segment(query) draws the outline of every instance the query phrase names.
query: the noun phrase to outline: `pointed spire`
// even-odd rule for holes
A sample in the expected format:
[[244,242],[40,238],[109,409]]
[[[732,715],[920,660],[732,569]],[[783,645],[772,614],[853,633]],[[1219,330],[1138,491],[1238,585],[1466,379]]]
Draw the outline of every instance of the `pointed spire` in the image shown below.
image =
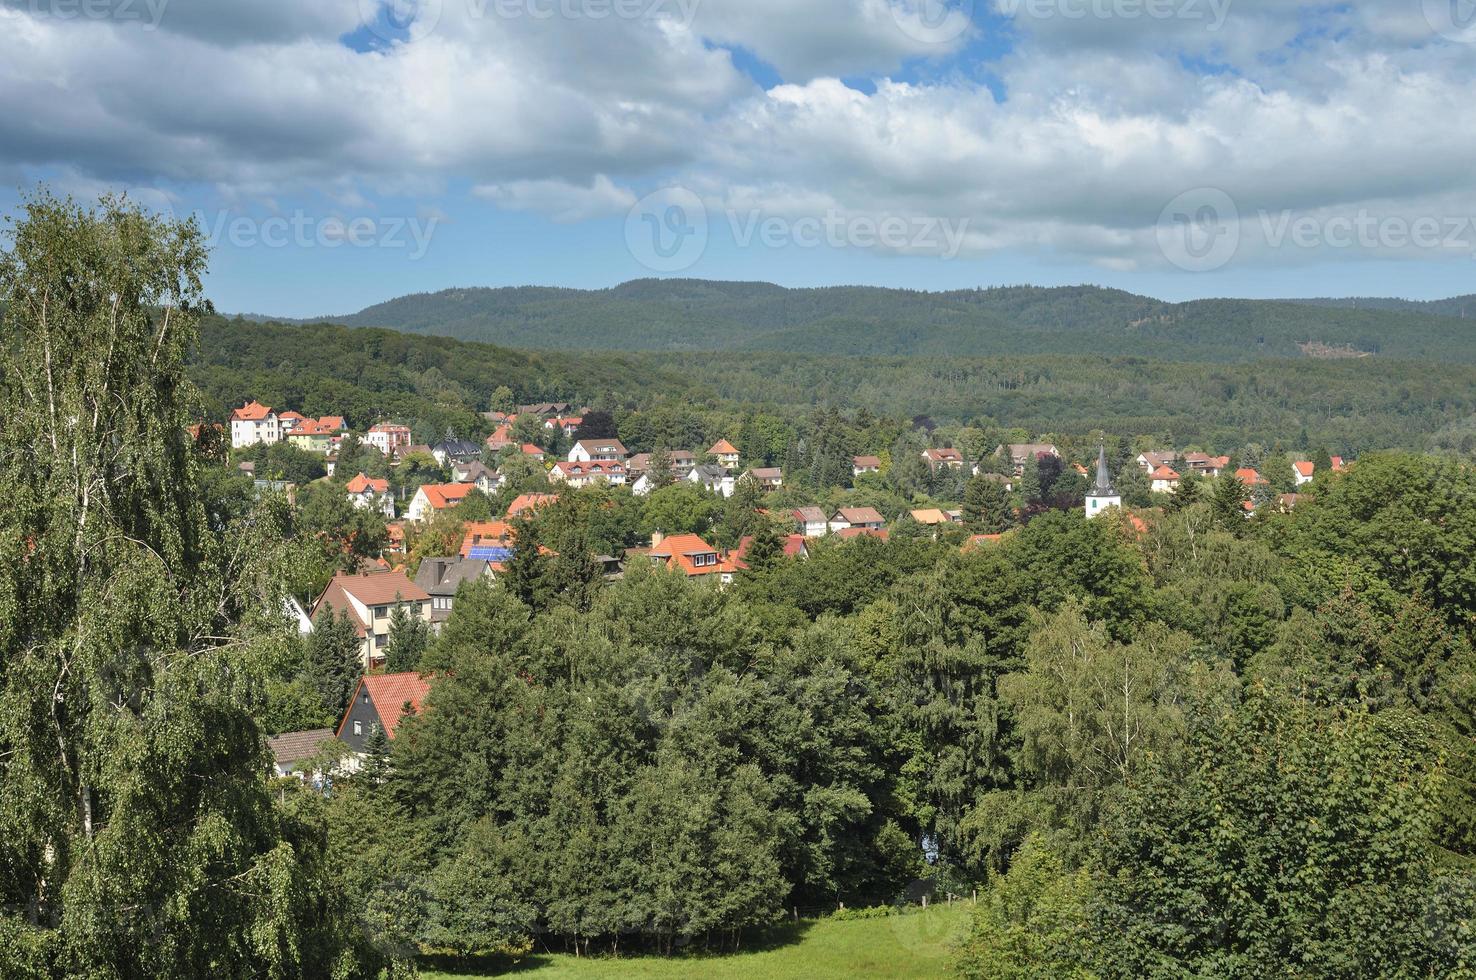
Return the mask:
[[1105,454],[1105,443],[1099,443],[1099,456],[1097,466],[1096,481],[1093,491],[1093,496],[1103,497],[1110,496],[1115,496]]

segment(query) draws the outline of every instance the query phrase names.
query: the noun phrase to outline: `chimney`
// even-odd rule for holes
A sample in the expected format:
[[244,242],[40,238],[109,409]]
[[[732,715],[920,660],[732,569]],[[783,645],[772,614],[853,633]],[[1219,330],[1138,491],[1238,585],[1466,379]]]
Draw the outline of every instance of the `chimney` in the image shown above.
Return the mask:
[[659,547],[665,537],[664,533],[658,530],[659,531],[653,531],[651,538],[651,547],[654,548]]

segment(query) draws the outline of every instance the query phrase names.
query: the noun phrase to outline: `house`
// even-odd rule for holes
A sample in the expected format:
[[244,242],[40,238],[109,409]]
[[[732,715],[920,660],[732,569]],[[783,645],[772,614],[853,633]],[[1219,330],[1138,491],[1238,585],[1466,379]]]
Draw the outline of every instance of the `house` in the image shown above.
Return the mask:
[[1229,456],[1212,456],[1198,452],[1184,453],[1184,462],[1190,473],[1209,478],[1217,478],[1229,464]]
[[431,621],[433,628],[438,629],[450,617],[457,593],[462,584],[475,582],[482,578],[491,578],[494,573],[491,562],[485,559],[459,556],[451,557],[429,557],[422,560],[414,582],[431,597]]
[[1157,451],[1155,452],[1141,452],[1136,458],[1137,463],[1144,473],[1150,475],[1161,467],[1171,467],[1178,462],[1178,455],[1171,451]]
[[956,449],[951,447],[931,448],[924,451],[922,455],[932,471],[936,473],[941,467],[953,470],[961,470],[964,466],[964,460],[961,453]]
[[1084,503],[1085,515],[1089,520],[1099,516],[1111,508],[1120,508],[1122,503],[1121,497],[1113,485],[1108,467],[1104,445],[1099,445],[1099,453],[1094,484],[1085,497]]
[[452,433],[448,433],[447,437],[431,448],[431,454],[442,467],[458,463],[470,462],[481,458],[481,448],[474,443],[457,437]]
[[356,509],[377,511],[389,518],[395,517],[394,501],[388,480],[371,478],[360,472],[356,477],[349,481],[346,487],[347,496]]
[[928,526],[937,526],[951,524],[962,523],[962,512],[955,510],[944,510],[936,508],[912,509],[909,514],[916,523]]
[[995,454],[1008,456],[1016,477],[1023,475],[1026,464],[1031,459],[1038,459],[1043,456],[1049,456],[1059,458],[1060,454],[1055,445],[1046,443],[1028,443],[1024,444],[1010,444],[997,447]]
[[548,478],[551,483],[563,483],[571,487],[580,488],[602,483],[613,485],[624,485],[627,481],[627,474],[623,463],[616,461],[594,461],[586,462],[560,461],[549,471]]
[[828,521],[825,513],[821,508],[814,506],[805,506],[794,509],[791,513],[796,525],[798,533],[808,538],[814,538],[823,537],[828,531]]
[[831,532],[838,533],[855,528],[878,531],[885,529],[885,518],[872,507],[839,508],[829,520],[829,528]]
[[324,420],[303,419],[296,426],[285,434],[287,441],[294,446],[305,451],[326,454],[333,450],[341,437],[341,428]]
[[363,643],[361,650],[365,671],[383,665],[385,648],[388,644],[391,618],[395,608],[404,608],[408,614],[430,621],[431,611],[430,595],[411,582],[403,572],[380,572],[366,573],[338,573],[313,608],[312,617],[316,623],[323,614],[347,613]]
[[566,437],[572,437],[584,421],[582,416],[552,417],[544,421],[544,428],[559,431]]
[[882,460],[877,456],[871,455],[853,456],[853,478],[867,474],[880,472]]
[[1151,491],[1157,493],[1169,493],[1176,492],[1180,482],[1180,474],[1173,469],[1166,465],[1160,465],[1149,474]]
[[280,441],[282,432],[280,420],[271,408],[252,400],[230,414],[231,444],[233,450],[259,444],[271,445]]
[[396,554],[404,554],[406,550],[405,539],[405,530],[403,522],[393,521],[386,524],[386,529],[388,537],[388,542],[385,551]]
[[1294,471],[1296,486],[1302,486],[1313,481],[1315,474],[1315,464],[1309,461],[1296,461],[1292,463]]
[[558,494],[528,493],[517,496],[510,504],[506,514],[509,519],[515,518],[526,511],[534,511],[556,503],[558,499]]
[[418,522],[428,520],[435,514],[460,504],[477,487],[473,483],[451,483],[449,484],[427,484],[420,487],[412,499],[405,516],[409,521]]
[[1331,468],[1333,472],[1343,472],[1350,464],[1346,462],[1342,456],[1330,456]]
[[530,443],[523,443],[520,448],[522,454],[540,463],[545,461],[546,457],[545,451],[539,447]]
[[885,542],[889,540],[889,532],[883,528],[861,527],[848,527],[837,532],[836,536],[841,540],[850,540],[862,537],[875,538]]
[[504,449],[517,445],[512,434],[511,425],[503,424],[495,428],[493,432],[486,439],[484,444],[487,449],[493,452],[500,452]]
[[467,463],[455,463],[451,468],[453,483],[473,483],[479,491],[490,496],[500,488],[503,479],[501,474],[478,460]]
[[278,777],[294,776],[305,780],[312,776],[315,782],[322,774],[317,772],[309,773],[302,770],[301,765],[321,757],[335,736],[335,731],[331,728],[317,729],[279,734],[268,739],[268,747],[273,757],[273,772]]
[[[809,553],[805,536],[800,534],[790,534],[785,536],[783,552],[786,558],[809,558]],[[754,537],[750,535],[742,537],[738,546],[729,556],[728,560],[733,566],[735,571],[747,569],[746,557]]]
[[1013,491],[1014,487],[1015,478],[1001,473],[982,472],[977,464],[973,469],[973,475],[986,481],[998,483],[1007,493]]
[[725,439],[721,439],[707,450],[707,454],[715,460],[718,465],[728,469],[734,469],[740,465],[741,455],[736,447]]
[[337,738],[348,746],[351,751],[363,755],[370,736],[376,729],[383,732],[387,739],[392,741],[399,726],[407,714],[419,714],[430,691],[430,681],[411,671],[410,673],[371,675],[361,678],[336,732]]
[[568,452],[567,462],[618,462],[624,464],[629,455],[625,446],[617,439],[595,439],[576,442]]
[[1269,481],[1253,468],[1243,467],[1235,471],[1235,477],[1247,487],[1250,488],[1269,485]]
[[750,469],[737,479],[741,480],[749,480],[753,482],[764,492],[770,492],[783,488],[783,474],[780,468],[756,467]]
[[703,464],[694,467],[687,476],[687,481],[695,483],[711,492],[726,498],[731,497],[734,491],[735,483],[734,477],[723,467],[712,464]]
[[371,427],[366,434],[364,442],[374,447],[387,457],[397,455],[402,450],[408,449],[412,443],[411,429],[403,425],[381,423]]
[[558,402],[540,403],[529,405],[519,406],[516,415],[528,414],[540,417],[552,417],[565,415],[571,412],[572,407],[570,403]]
[[652,561],[667,567],[680,570],[689,577],[715,577],[720,581],[730,580],[736,568],[732,562],[724,558],[715,547],[708,544],[696,534],[681,534],[664,537],[658,533],[654,535],[651,548],[647,553]]

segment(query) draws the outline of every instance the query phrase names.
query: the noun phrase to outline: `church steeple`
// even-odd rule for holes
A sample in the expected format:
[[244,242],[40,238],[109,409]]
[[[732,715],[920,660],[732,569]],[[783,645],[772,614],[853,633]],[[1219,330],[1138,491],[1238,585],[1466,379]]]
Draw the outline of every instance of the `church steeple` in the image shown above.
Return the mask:
[[1085,512],[1088,519],[1097,516],[1110,507],[1121,506],[1121,499],[1112,483],[1105,452],[1105,443],[1100,443],[1095,484],[1087,494],[1085,500]]

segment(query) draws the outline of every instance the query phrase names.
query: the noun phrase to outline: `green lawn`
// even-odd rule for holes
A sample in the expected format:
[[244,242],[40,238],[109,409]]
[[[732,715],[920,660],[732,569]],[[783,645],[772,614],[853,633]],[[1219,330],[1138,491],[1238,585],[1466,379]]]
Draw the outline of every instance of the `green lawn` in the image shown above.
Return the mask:
[[890,918],[848,921],[806,921],[782,927],[761,949],[720,956],[686,957],[582,958],[564,954],[533,954],[500,970],[476,973],[425,973],[440,980],[513,974],[531,980],[601,980],[606,977],[657,980],[698,977],[714,980],[849,980],[860,977],[917,980],[948,976],[952,944],[967,927],[969,905],[961,904]]

